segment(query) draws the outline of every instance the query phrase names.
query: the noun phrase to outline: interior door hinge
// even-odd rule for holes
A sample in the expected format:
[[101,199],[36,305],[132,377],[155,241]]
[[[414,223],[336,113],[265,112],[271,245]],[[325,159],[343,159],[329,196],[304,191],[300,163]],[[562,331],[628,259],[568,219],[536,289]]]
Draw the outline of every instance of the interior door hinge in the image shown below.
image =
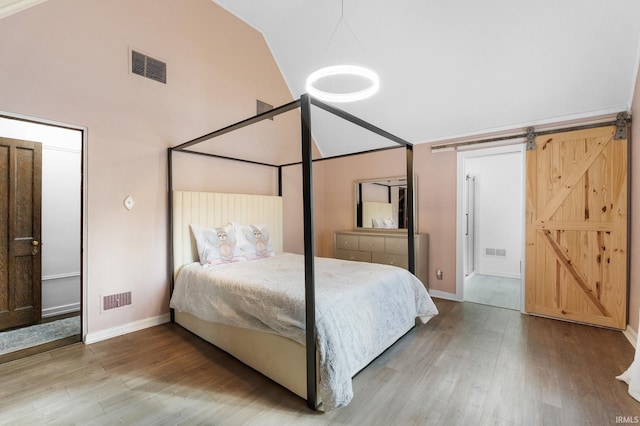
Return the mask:
[[526,129],[527,133],[527,140],[526,149],[527,151],[532,150],[536,150],[535,137],[534,129],[533,127],[529,127]]
[[621,112],[617,114],[616,125],[616,131],[614,136],[614,140],[622,140],[627,139],[627,125],[630,120],[629,114],[626,112]]

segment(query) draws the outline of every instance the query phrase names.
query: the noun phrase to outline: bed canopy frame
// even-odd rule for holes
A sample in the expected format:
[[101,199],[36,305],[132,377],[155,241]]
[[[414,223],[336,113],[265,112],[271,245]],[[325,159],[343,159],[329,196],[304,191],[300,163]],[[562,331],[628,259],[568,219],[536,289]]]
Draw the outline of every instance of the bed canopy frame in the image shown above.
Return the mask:
[[[176,146],[168,148],[168,181],[170,290],[173,294],[174,283],[173,211],[173,152],[179,152],[205,156],[277,168],[278,176],[278,195],[282,197],[282,171],[284,167],[302,165],[302,182],[304,222],[305,309],[307,406],[315,411],[318,407],[316,350],[315,291],[315,277],[314,260],[315,254],[314,233],[312,163],[314,162],[405,147],[406,151],[407,197],[407,209],[410,213],[407,220],[407,235],[415,235],[414,222],[413,144],[396,136],[345,111],[325,103],[307,94],[303,94],[299,99],[251,117]],[[300,110],[302,158],[299,162],[283,164],[274,164],[190,150],[188,148],[201,143],[298,108]],[[356,125],[394,143],[392,146],[316,159],[312,158],[311,104],[333,115]],[[407,238],[408,250],[408,270],[415,275],[415,238]],[[175,321],[174,313],[171,309],[171,321]]]

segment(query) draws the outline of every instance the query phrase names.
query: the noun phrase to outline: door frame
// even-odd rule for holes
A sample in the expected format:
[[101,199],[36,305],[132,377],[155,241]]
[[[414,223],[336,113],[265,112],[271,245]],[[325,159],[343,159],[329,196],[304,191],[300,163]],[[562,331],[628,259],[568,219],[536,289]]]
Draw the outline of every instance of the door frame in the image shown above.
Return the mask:
[[87,135],[88,131],[87,127],[74,125],[66,123],[23,115],[0,110],[0,117],[33,123],[35,124],[46,125],[80,131],[82,140],[81,149],[81,212],[80,216],[81,220],[81,246],[80,283],[81,281],[80,296],[81,328],[81,336],[82,342],[85,342],[87,331],[87,313],[85,307],[88,306],[87,301],[87,285],[88,281],[87,277],[88,263],[88,213],[87,202],[88,198],[87,177],[88,162],[87,151]]
[[465,164],[465,159],[475,157],[513,153],[521,153],[521,210],[522,214],[520,223],[522,239],[521,253],[521,290],[520,311],[525,314],[525,260],[524,256],[526,245],[525,239],[526,219],[526,148],[525,144],[518,141],[518,143],[495,147],[490,147],[461,151],[457,152],[457,165],[456,238],[456,291],[455,300],[460,301],[464,301],[464,266],[465,234],[464,227],[465,223],[464,200],[465,179],[466,175]]

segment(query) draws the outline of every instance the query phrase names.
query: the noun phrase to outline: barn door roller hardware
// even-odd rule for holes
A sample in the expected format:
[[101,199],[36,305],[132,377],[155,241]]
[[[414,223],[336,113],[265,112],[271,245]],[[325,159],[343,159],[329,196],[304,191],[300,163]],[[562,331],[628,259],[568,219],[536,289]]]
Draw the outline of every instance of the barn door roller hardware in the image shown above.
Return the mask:
[[535,138],[534,128],[529,126],[526,130],[526,136],[527,140],[526,149],[527,151],[536,149]]
[[621,112],[617,114],[617,118],[615,123],[616,127],[616,131],[614,136],[614,140],[622,140],[627,139],[627,125],[629,121],[629,114],[626,112]]
[[596,122],[574,126],[547,129],[535,131],[534,127],[527,127],[525,133],[514,134],[489,138],[485,139],[469,140],[458,142],[431,145],[432,152],[439,150],[450,149],[457,149],[460,147],[500,141],[508,141],[525,138],[526,140],[526,150],[536,150],[535,136],[540,136],[566,132],[590,129],[613,126],[616,126],[614,137],[616,140],[628,138],[628,125],[632,119],[631,115],[627,112],[621,112],[617,114],[617,119],[604,122]]

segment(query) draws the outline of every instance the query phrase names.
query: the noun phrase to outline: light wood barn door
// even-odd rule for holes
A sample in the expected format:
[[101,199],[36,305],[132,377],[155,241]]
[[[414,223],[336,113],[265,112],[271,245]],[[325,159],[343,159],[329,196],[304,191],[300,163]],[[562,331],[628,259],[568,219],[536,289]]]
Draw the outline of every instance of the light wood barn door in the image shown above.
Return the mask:
[[527,151],[526,286],[526,311],[530,313],[621,329],[626,327],[627,278],[627,140],[614,140],[615,126],[540,136],[536,138],[537,149]]

